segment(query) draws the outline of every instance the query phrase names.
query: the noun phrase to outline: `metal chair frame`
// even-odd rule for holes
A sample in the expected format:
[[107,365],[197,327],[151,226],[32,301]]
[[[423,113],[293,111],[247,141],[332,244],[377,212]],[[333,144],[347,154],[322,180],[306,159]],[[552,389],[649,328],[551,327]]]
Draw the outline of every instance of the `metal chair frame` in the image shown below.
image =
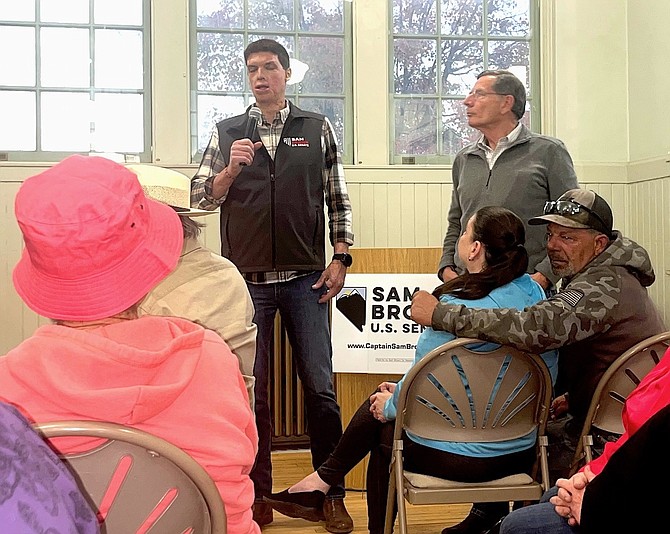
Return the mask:
[[670,331],[652,336],[638,343],[619,356],[609,367],[599,381],[594,393],[587,412],[573,459],[570,473],[574,474],[581,466],[593,460],[593,429],[598,429],[608,433],[621,435],[624,431],[622,420],[622,413],[626,399],[648,373],[654,368],[670,345]]
[[[407,532],[405,499],[413,504],[435,504],[488,502],[537,501],[549,486],[546,428],[552,393],[552,382],[547,366],[540,356],[520,351],[510,346],[502,346],[489,352],[479,352],[469,349],[465,345],[482,344],[481,340],[461,338],[451,341],[431,351],[408,372],[399,396],[394,433],[391,473],[387,502],[385,532],[392,533],[394,504],[397,504],[399,531],[403,534]],[[536,429],[538,433],[537,457],[532,477],[525,473],[481,483],[465,483],[433,478],[427,487],[418,487],[408,479],[413,477],[403,467],[403,430],[426,439],[460,442],[504,441],[524,436]]]
[[37,424],[33,426],[46,440],[77,438],[77,451],[81,442],[87,450],[63,454],[55,450],[68,465],[97,512],[103,534],[154,533],[225,534],[227,530],[225,509],[216,485],[207,472],[188,454],[176,446],[159,437],[137,429],[112,422],[88,421],[60,421]]

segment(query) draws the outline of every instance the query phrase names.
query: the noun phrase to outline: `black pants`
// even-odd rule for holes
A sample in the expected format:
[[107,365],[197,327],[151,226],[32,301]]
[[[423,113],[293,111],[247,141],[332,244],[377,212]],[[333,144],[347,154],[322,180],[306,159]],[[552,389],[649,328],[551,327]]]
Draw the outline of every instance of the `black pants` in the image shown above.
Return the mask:
[[[390,474],[393,434],[395,421],[381,423],[370,414],[370,402],[367,398],[354,415],[338,444],[327,460],[316,470],[321,479],[330,485],[342,484],[346,474],[370,452],[366,482],[368,514],[368,529],[371,534],[383,533]],[[407,471],[465,482],[477,482],[490,480],[521,472],[530,473],[535,459],[535,452],[533,448],[513,454],[490,458],[480,458],[461,456],[419,444],[403,435],[403,460]],[[508,504],[504,503],[482,503],[475,505],[478,514],[502,517],[507,512]]]

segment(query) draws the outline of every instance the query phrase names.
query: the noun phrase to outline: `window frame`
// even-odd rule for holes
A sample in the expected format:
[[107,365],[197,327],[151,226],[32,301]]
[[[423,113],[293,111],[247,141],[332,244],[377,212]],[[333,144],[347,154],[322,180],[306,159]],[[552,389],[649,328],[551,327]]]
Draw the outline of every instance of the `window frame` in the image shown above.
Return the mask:
[[[440,114],[443,101],[463,101],[468,94],[452,95],[443,94],[440,68],[442,51],[441,42],[448,39],[478,41],[483,43],[483,70],[488,69],[488,41],[525,41],[529,43],[530,84],[532,89],[527,95],[527,109],[525,117],[530,116],[530,128],[534,131],[541,131],[542,124],[541,99],[542,90],[541,83],[542,78],[541,67],[541,48],[540,43],[542,36],[540,25],[541,15],[540,0],[529,0],[529,36],[522,38],[515,36],[489,36],[485,33],[476,35],[453,35],[439,33],[441,5],[440,0],[435,0],[436,17],[438,28],[436,34],[394,34],[393,29],[393,8],[394,0],[388,0],[389,4],[387,16],[388,32],[388,74],[389,100],[388,104],[389,122],[389,165],[451,165],[456,154],[441,154],[443,133]],[[396,37],[409,40],[432,40],[436,42],[436,62],[438,66],[436,74],[436,92],[432,94],[396,94],[394,90],[394,41]],[[404,99],[436,102],[437,142],[437,154],[403,154],[395,152],[396,133],[395,128],[395,106],[398,100]],[[487,0],[482,0],[483,19],[485,22],[488,4]],[[473,129],[473,137],[477,131]]]
[[[74,154],[91,155],[92,151],[53,151],[41,149],[42,138],[41,93],[87,94],[91,96],[108,93],[121,94],[143,94],[143,149],[139,152],[124,152],[127,161],[149,162],[152,158],[152,79],[151,47],[152,37],[151,12],[151,0],[141,0],[142,8],[142,25],[108,24],[94,22],[95,0],[89,0],[89,21],[85,23],[44,22],[40,20],[40,0],[34,0],[34,21],[12,21],[0,20],[0,31],[5,27],[25,27],[34,29],[35,55],[34,59],[35,77],[35,85],[2,85],[2,91],[21,91],[34,93],[36,114],[35,134],[36,150],[4,150],[0,146],[0,161],[32,163],[39,162],[56,162]],[[85,29],[89,30],[89,51],[91,66],[88,87],[45,87],[40,84],[41,72],[40,32],[41,28],[62,28]],[[143,69],[143,89],[101,89],[95,87],[95,52],[96,30],[118,30],[134,30],[142,33]]]
[[[355,142],[353,138],[355,130],[353,125],[354,111],[353,65],[354,61],[353,54],[353,24],[352,1],[342,0],[343,16],[343,26],[342,33],[332,32],[315,32],[299,30],[294,18],[294,28],[289,31],[251,29],[247,27],[248,15],[248,1],[243,0],[244,28],[201,28],[197,26],[197,0],[188,0],[189,18],[189,53],[190,63],[189,76],[190,88],[189,111],[189,143],[190,163],[199,165],[203,152],[202,147],[197,147],[199,134],[198,129],[198,97],[202,95],[243,97],[245,108],[253,102],[254,98],[248,83],[246,69],[244,75],[244,87],[242,91],[199,91],[198,86],[197,58],[198,50],[198,33],[202,32],[229,35],[242,35],[245,48],[250,41],[248,36],[274,38],[284,36],[292,39],[297,48],[300,37],[308,36],[325,37],[343,37],[343,92],[341,96],[343,103],[343,123],[344,141],[338,136],[337,140],[344,164],[353,164]],[[286,98],[300,107],[300,100],[304,98],[331,98],[336,96],[332,93],[308,93],[297,89],[293,91],[288,85]],[[295,15],[300,11],[301,0],[292,0]],[[290,57],[301,60],[300,53],[297,49]],[[309,108],[303,108],[307,111],[317,111]],[[336,122],[330,117],[331,123]]]

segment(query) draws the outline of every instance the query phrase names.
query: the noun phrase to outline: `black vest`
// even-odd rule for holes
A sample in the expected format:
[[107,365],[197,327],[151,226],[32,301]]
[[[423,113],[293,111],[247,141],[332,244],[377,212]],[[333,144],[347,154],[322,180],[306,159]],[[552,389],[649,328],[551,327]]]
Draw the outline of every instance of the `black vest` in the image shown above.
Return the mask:
[[[321,139],[324,116],[304,111],[290,104],[290,109],[273,162],[264,146],[257,150],[252,165],[244,167],[233,183],[220,210],[221,254],[231,260],[242,273],[290,270],[317,270],[325,268],[325,227],[323,170],[324,166]],[[247,120],[247,113],[217,123],[221,153],[227,162],[233,141],[242,137]],[[259,140],[257,132],[253,140]]]

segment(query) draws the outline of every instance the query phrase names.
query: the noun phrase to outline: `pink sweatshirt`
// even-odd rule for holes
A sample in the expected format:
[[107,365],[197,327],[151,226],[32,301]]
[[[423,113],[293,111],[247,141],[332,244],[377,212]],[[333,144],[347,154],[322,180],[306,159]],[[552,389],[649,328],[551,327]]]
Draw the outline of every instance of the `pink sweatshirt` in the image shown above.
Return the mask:
[[[237,359],[218,335],[181,318],[147,316],[142,318],[85,330],[53,325],[42,326],[33,335],[0,359],[0,397],[17,406],[30,419],[37,422],[72,419],[105,420],[129,425],[155,434],[182,448],[204,467],[215,481],[225,505],[229,534],[257,534],[261,531],[252,518],[254,491],[249,475],[257,450],[257,431]],[[67,441],[67,450],[71,450],[72,441]]]

